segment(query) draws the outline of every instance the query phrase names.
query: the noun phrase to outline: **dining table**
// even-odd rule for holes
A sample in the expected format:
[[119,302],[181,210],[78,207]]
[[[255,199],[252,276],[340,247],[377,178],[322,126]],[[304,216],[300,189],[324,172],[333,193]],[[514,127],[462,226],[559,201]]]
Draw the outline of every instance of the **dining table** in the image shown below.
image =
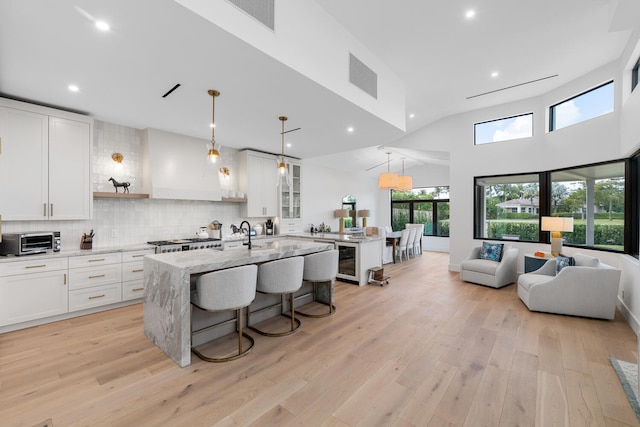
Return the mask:
[[397,245],[400,240],[402,233],[402,231],[395,231],[391,232],[386,233],[386,241],[392,243],[392,249],[393,259],[394,265],[396,262],[396,251]]

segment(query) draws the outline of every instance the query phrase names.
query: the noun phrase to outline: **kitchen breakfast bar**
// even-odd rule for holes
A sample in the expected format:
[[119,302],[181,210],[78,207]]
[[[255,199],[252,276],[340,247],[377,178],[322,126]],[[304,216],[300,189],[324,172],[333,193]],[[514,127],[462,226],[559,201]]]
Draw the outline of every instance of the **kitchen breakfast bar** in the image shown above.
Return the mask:
[[[144,258],[144,332],[147,337],[182,368],[191,364],[191,320],[190,291],[192,278],[204,273],[249,264],[258,264],[278,259],[304,255],[333,249],[333,244],[288,238],[266,243],[256,243],[250,251],[246,247],[221,251],[210,249],[149,255]],[[210,316],[197,318],[194,310],[194,322],[218,324],[223,325],[232,315],[228,313],[209,313]],[[272,303],[274,298],[281,299],[272,295],[257,294],[250,308],[252,312]],[[279,310],[256,318],[255,323],[280,314]],[[233,330],[221,328],[224,334],[233,332]],[[301,299],[300,306],[312,301]]]

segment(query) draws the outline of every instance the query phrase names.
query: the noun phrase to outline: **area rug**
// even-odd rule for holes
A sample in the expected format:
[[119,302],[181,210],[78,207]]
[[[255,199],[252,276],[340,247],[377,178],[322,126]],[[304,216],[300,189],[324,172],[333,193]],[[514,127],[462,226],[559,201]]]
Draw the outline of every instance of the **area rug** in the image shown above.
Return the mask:
[[618,376],[621,383],[627,395],[630,404],[638,420],[640,421],[640,406],[638,400],[638,365],[636,364],[623,361],[612,358],[609,359]]

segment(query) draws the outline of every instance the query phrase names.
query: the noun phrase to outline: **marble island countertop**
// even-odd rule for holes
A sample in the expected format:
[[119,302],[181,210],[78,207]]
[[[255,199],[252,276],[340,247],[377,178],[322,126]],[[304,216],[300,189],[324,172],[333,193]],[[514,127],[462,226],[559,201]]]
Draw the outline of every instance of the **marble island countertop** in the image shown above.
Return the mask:
[[278,239],[270,242],[256,241],[252,237],[252,249],[250,250],[245,246],[238,248],[227,248],[223,251],[209,249],[148,255],[148,257],[169,266],[180,269],[189,274],[218,270],[247,264],[260,263],[282,258],[305,255],[323,250],[332,249],[332,245],[300,239]]

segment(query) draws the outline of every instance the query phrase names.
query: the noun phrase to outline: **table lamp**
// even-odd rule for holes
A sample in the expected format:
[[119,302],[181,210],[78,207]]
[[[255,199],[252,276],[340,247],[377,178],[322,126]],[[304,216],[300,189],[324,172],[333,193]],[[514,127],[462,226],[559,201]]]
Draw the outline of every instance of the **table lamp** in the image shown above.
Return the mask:
[[362,210],[358,210],[357,213],[358,217],[360,217],[363,219],[362,226],[363,228],[367,226],[366,221],[368,216],[370,216],[370,211],[366,209]]
[[340,224],[340,228],[339,230],[340,234],[344,234],[344,218],[348,217],[349,215],[349,210],[345,209],[339,209],[334,211],[334,217],[339,218]]
[[551,231],[551,255],[556,256],[562,252],[562,232],[573,232],[573,217],[553,217],[543,216],[541,219],[541,231]]

